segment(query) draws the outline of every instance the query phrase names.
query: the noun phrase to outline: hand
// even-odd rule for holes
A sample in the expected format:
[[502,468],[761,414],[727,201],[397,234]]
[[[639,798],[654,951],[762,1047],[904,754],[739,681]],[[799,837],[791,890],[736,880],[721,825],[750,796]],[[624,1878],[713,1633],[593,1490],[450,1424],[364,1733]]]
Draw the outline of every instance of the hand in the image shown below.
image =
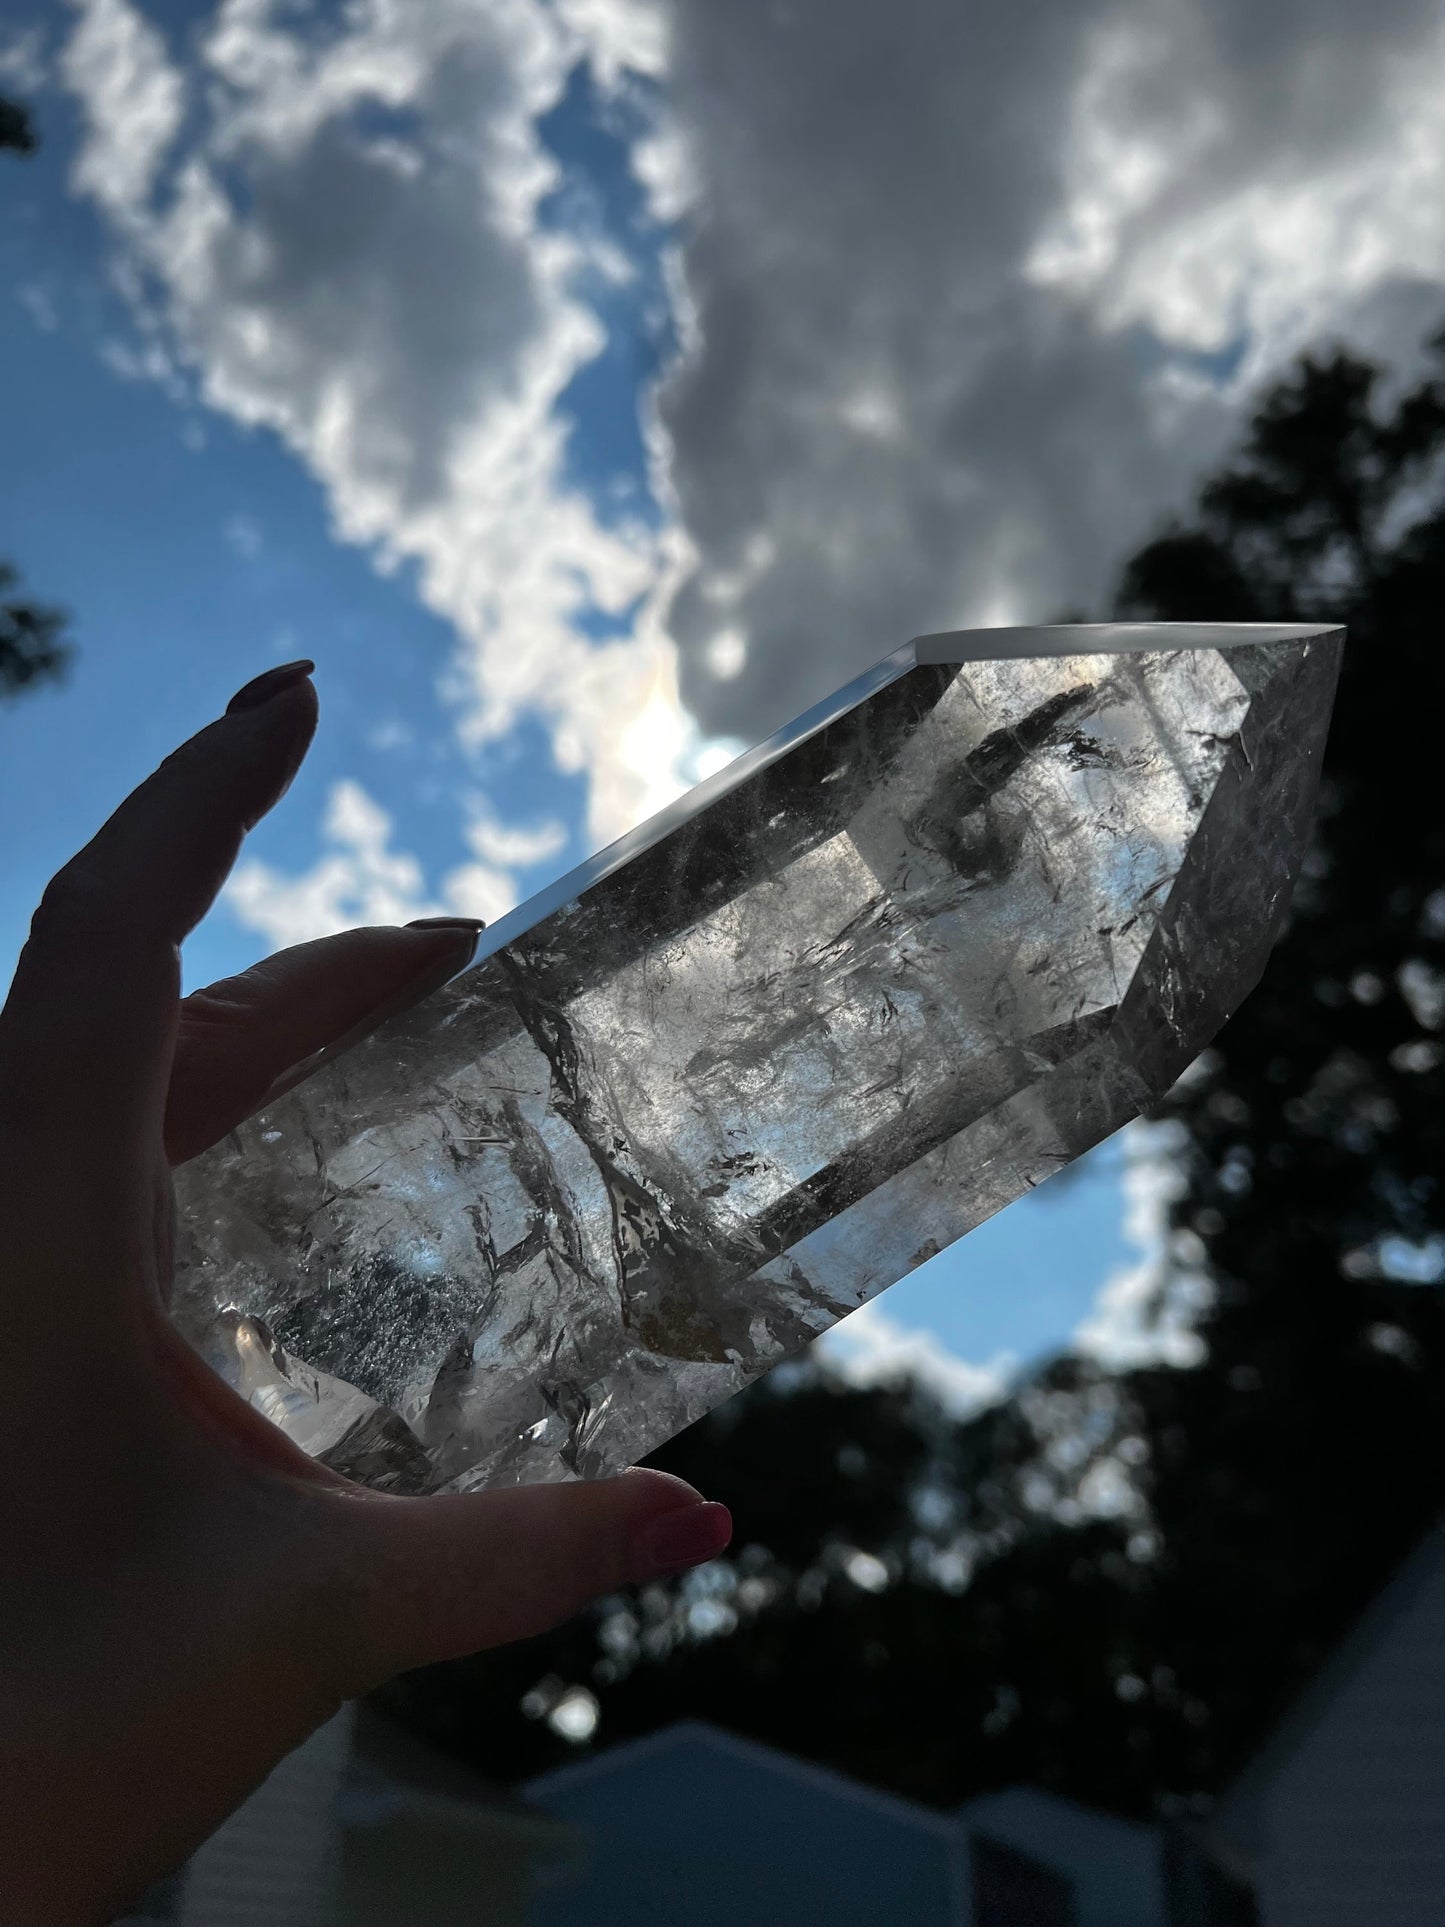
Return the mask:
[[398,1670],[541,1632],[599,1593],[713,1556],[728,1542],[729,1517],[678,1479],[643,1471],[604,1481],[401,1500],[356,1487],[311,1461],[229,1389],[180,1340],[167,1317],[174,1207],[169,1167],[220,1139],[315,1050],[422,996],[467,962],[476,933],[453,926],[360,930],[286,952],[181,1001],[178,946],[213,901],[249,828],[285,793],[317,722],[308,662],[261,677],[138,789],[46,891],[0,1019],[0,1885],[11,1927],[103,1922],[186,1856],[280,1759],[340,1705]]

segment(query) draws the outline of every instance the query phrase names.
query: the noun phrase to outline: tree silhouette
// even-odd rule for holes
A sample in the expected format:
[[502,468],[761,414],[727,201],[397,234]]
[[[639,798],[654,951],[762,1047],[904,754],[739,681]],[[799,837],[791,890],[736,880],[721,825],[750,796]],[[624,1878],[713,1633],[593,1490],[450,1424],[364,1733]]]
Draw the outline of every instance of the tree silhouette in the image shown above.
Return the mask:
[[[19,575],[12,565],[0,561],[0,699],[20,693],[38,683],[61,677],[72,652],[63,639],[64,612],[33,601],[19,592]],[[23,105],[0,95],[0,148],[30,155],[38,144],[30,112]]]
[[[1445,834],[1437,724],[1445,683],[1439,633],[1445,584],[1444,385],[1427,378],[1382,410],[1380,371],[1340,352],[1305,362],[1265,400],[1240,460],[1204,487],[1193,526],[1173,529],[1134,558],[1121,588],[1124,613],[1246,620],[1277,616],[1348,623],[1350,635],[1328,752],[1319,832],[1288,930],[1262,985],[1222,1034],[1204,1072],[1164,1107],[1182,1128],[1187,1191],[1174,1208],[1176,1235],[1215,1281],[1205,1372],[1137,1374],[1131,1385],[1151,1442],[1151,1496],[1169,1551],[1160,1573],[1159,1612],[1197,1673],[1227,1761],[1289,1695],[1445,1500],[1445,1328],[1441,1022],[1445,1014]],[[1277,1624],[1262,1638],[1261,1610]]]
[[20,591],[18,574],[12,566],[0,561],[0,698],[17,695],[42,682],[58,680],[63,674],[73,653],[63,634],[66,617],[63,611],[37,602]]
[[1195,517],[1146,545],[1123,572],[1117,613],[1179,620],[1344,620],[1350,631],[1316,839],[1285,935],[1258,990],[1160,1112],[1178,1137],[1184,1192],[1173,1208],[1173,1256],[1153,1311],[1162,1318],[1205,1275],[1213,1297],[1193,1315],[1205,1348],[1201,1364],[1110,1373],[1065,1354],[972,1423],[953,1423],[915,1391],[850,1391],[807,1369],[775,1374],[655,1455],[734,1508],[738,1545],[699,1575],[607,1602],[542,1640],[403,1679],[386,1696],[391,1709],[506,1780],[576,1755],[546,1716],[569,1693],[595,1696],[600,1745],[688,1715],[715,1721],[919,1798],[945,1803],[993,1785],[1031,1781],[1129,1812],[1195,1811],[1229,1782],[1328,1649],[1445,1502],[1445,1219],[1440,1191],[1445,1109],[1445,831],[1438,739],[1445,687],[1439,640],[1445,595],[1445,386],[1431,377],[1387,403],[1379,370],[1342,352],[1305,360],[1264,398],[1237,459],[1201,489]]
[[30,111],[22,104],[0,95],[0,150],[8,149],[27,155],[35,151],[38,141]]

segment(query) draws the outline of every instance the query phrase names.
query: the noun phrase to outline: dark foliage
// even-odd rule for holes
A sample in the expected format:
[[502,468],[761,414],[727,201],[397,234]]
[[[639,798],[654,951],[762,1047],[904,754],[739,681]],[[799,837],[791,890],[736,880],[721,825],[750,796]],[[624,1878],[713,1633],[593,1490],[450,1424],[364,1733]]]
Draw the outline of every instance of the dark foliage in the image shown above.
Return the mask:
[[63,636],[66,617],[63,611],[37,602],[20,592],[18,574],[12,566],[0,561],[0,699],[20,693],[39,683],[60,679],[69,663],[71,651]]
[[909,1393],[845,1391],[807,1373],[765,1383],[677,1439],[657,1459],[733,1506],[740,1535],[733,1555],[683,1582],[608,1602],[545,1639],[404,1679],[389,1692],[392,1708],[501,1777],[520,1778],[574,1752],[543,1717],[573,1687],[601,1702],[600,1743],[688,1716],[710,1719],[925,1800],[948,1803],[988,1786],[1028,1780],[1128,1811],[1189,1811],[1223,1787],[1445,1500],[1445,1236],[1440,1189],[1445,1088],[1445,828],[1438,735],[1445,686],[1439,639],[1445,584],[1445,386],[1430,380],[1388,402],[1377,370],[1341,354],[1306,361],[1264,400],[1238,461],[1202,489],[1195,519],[1148,544],[1125,571],[1119,614],[1184,620],[1345,620],[1351,630],[1315,850],[1266,980],[1169,1103],[1186,1186],[1174,1209],[1175,1264],[1156,1311],[1162,1317],[1202,1270],[1214,1295],[1197,1320],[1205,1362],[1107,1376],[1081,1358],[1059,1358],[1001,1406],[959,1427]]
[[[43,682],[57,680],[64,672],[72,652],[63,638],[65,612],[33,601],[19,592],[19,577],[13,566],[0,561],[0,700]],[[39,145],[32,117],[26,106],[0,95],[0,150],[8,149],[28,156]]]
[[1122,587],[1126,612],[1239,620],[1297,618],[1348,622],[1350,637],[1327,758],[1320,831],[1289,929],[1260,988],[1223,1033],[1207,1070],[1167,1107],[1183,1128],[1189,1187],[1174,1216],[1184,1246],[1201,1252],[1218,1291],[1206,1371],[1140,1375],[1132,1385],[1152,1446],[1151,1498],[1169,1549],[1160,1569],[1159,1620],[1179,1649],[1191,1650],[1219,1741],[1198,1764],[1211,1780],[1234,1760],[1442,1505],[1445,1458],[1445,1210],[1445,1081],[1439,1037],[1445,965],[1445,800],[1437,735],[1445,681],[1441,636],[1445,591],[1445,385],[1430,379],[1381,410],[1377,370],[1340,353],[1302,366],[1261,409],[1242,460],[1205,487],[1196,526],[1171,532],[1135,558]]
[[23,104],[0,96],[0,150],[8,149],[23,154],[33,153],[39,144],[30,111]]

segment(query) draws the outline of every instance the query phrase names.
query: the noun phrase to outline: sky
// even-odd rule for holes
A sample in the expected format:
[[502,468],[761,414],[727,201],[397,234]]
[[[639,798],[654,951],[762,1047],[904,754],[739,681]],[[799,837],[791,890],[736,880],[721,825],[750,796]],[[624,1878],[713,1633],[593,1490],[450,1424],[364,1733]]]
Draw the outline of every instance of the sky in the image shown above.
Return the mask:
[[[493,918],[917,632],[1103,611],[1114,574],[1234,441],[1257,389],[1304,347],[1338,338],[1408,373],[1445,306],[1445,17],[1427,0],[1161,0],[429,0],[220,0],[9,0],[0,32],[0,89],[31,101],[43,138],[35,159],[0,154],[0,546],[35,592],[69,607],[79,654],[66,685],[0,711],[0,975],[8,971],[43,883],[138,778],[261,668],[313,656],[324,721],[308,765],[187,951],[193,985],[329,929],[449,911]],[[1040,1352],[1078,1340],[1110,1357],[1191,1356],[1188,1331],[1144,1326],[1171,1182],[1167,1143],[1135,1131],[980,1229],[841,1327],[831,1355],[859,1377],[909,1364],[962,1404],[990,1395]]]

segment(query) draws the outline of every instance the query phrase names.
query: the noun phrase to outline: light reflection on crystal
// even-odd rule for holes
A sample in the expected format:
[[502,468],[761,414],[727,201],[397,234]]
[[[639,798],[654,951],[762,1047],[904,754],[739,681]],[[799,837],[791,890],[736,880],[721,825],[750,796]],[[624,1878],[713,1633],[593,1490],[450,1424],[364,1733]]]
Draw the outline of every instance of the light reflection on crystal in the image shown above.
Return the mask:
[[180,1175],[187,1249],[175,1309],[183,1330],[240,1391],[329,1464],[395,1491],[600,1474],[634,1460],[1136,1114],[1188,1064],[1258,976],[1299,866],[1337,667],[1339,636],[1308,630],[994,632],[922,640],[489,934],[490,953],[465,976],[339,1058]]

